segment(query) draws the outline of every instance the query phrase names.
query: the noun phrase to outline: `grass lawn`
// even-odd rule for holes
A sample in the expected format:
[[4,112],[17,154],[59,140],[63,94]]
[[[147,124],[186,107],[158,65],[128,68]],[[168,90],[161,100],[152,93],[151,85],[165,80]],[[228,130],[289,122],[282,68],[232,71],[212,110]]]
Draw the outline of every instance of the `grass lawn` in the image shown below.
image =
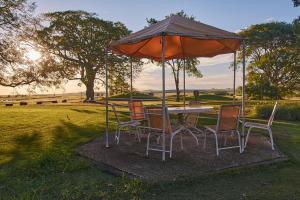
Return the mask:
[[[104,129],[104,111],[101,107],[94,105],[74,105],[30,105],[26,107],[15,106],[11,107],[0,107],[0,135],[0,199],[137,199],[300,199],[300,122],[288,122],[282,121],[274,123],[275,144],[291,159],[285,162],[263,166],[229,170],[204,176],[191,178],[187,180],[149,185],[136,180],[129,180],[125,177],[116,177],[100,171],[94,163],[76,155],[75,149],[78,145],[88,141],[100,135]],[[204,116],[201,121],[202,124],[215,122],[215,120]],[[227,99],[218,99],[223,103]],[[208,102],[214,99],[207,97]],[[212,105],[218,105],[216,100]]]

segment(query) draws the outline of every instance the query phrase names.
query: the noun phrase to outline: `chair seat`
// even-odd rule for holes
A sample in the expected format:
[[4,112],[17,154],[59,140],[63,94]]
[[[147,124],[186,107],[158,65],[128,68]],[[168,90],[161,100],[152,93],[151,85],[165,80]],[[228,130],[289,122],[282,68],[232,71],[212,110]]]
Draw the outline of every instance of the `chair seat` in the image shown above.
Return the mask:
[[262,124],[253,122],[247,122],[243,125],[248,128],[252,127],[255,128],[260,128],[267,129],[270,127],[266,124]]

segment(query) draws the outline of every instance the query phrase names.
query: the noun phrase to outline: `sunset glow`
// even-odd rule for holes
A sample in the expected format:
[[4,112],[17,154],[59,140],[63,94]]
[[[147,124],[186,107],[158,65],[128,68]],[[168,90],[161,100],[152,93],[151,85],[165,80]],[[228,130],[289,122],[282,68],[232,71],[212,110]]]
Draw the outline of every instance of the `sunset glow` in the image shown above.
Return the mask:
[[41,53],[33,49],[30,49],[25,55],[27,58],[34,62],[38,60],[39,58],[40,60],[41,54]]

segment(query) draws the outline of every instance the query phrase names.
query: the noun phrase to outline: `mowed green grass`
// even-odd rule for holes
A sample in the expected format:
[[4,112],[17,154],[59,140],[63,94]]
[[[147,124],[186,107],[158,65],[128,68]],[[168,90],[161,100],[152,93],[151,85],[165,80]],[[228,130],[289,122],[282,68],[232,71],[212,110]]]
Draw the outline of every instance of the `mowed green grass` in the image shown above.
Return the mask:
[[[31,105],[23,107],[18,106],[8,107],[0,106],[0,199],[300,199],[300,122],[286,122],[282,121],[274,123],[275,142],[284,153],[290,157],[289,161],[269,165],[229,170],[199,177],[193,177],[183,180],[174,182],[160,183],[149,185],[136,180],[130,180],[125,177],[115,177],[103,172],[92,162],[77,155],[75,151],[77,146],[101,135],[104,129],[104,109],[95,105],[70,104],[72,105]],[[201,119],[201,125],[215,123],[216,119],[204,115]],[[219,103],[224,103],[225,99],[220,99]],[[217,100],[212,104],[217,105]],[[205,104],[209,104],[209,99]]]
[[102,134],[104,123],[104,114],[103,110],[95,106],[82,106],[78,105],[72,106],[44,106],[34,106],[22,107],[18,106],[10,107],[1,107],[0,124],[1,129],[0,150],[0,199],[84,199],[105,197],[109,198],[109,192],[114,190],[114,182],[120,180],[103,173],[90,162],[80,157],[75,154],[75,148],[80,144],[88,141]]

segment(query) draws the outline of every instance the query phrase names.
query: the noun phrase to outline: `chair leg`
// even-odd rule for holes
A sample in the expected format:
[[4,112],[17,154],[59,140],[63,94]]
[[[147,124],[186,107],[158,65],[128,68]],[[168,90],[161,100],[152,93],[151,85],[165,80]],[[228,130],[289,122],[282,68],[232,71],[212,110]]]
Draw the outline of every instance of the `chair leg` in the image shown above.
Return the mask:
[[195,135],[191,130],[187,129],[186,129],[195,139],[196,140],[196,144],[199,145],[199,142],[197,136],[195,136]]
[[157,146],[159,143],[160,145],[160,140],[161,136],[158,136],[156,139]]
[[226,146],[227,142],[227,137],[224,133],[224,148]]
[[219,155],[218,142],[217,134],[215,133],[214,132],[216,143],[216,153],[218,157]]
[[151,132],[149,131],[147,138],[147,143],[146,154],[148,157],[149,153],[149,148],[150,138]]
[[136,136],[138,140],[139,144],[141,142],[140,133],[140,128],[137,127],[136,130]]
[[173,141],[174,135],[171,135],[170,140],[170,157],[171,159],[172,155]]
[[242,145],[241,141],[241,137],[239,131],[236,131],[238,136],[238,140],[240,152],[241,154],[243,151],[242,146],[241,143]]
[[118,131],[119,127],[117,127],[115,133],[115,141],[117,141],[118,137]]
[[192,127],[198,132],[204,134],[204,131],[196,127]]
[[268,128],[268,130],[270,137],[272,149],[273,151],[274,149],[273,136],[271,128]]
[[246,138],[244,148],[245,149],[247,145],[250,134],[252,127],[249,127]]
[[118,131],[117,144],[119,144],[120,138],[120,133],[121,131],[119,127]]

